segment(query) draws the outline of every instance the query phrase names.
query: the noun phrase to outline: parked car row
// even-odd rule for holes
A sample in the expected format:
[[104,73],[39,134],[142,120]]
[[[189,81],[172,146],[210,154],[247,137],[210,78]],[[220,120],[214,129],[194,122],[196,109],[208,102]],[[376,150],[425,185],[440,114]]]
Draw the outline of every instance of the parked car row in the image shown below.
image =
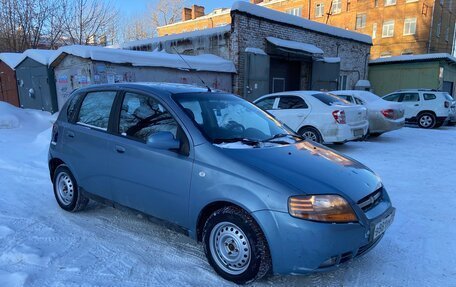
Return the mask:
[[369,92],[363,91],[337,91],[328,93],[313,91],[298,91],[296,92],[286,92],[266,95],[254,101],[256,105],[265,110],[307,139],[320,143],[331,143],[340,144],[350,141],[362,139],[368,135],[378,136],[386,132],[398,129],[404,126],[404,110],[401,104],[388,102]]

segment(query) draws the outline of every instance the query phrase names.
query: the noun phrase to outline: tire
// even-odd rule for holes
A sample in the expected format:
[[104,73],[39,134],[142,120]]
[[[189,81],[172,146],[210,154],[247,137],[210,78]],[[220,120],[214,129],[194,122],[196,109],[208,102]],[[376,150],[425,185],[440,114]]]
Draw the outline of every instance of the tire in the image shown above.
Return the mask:
[[70,212],[76,212],[82,210],[88,205],[89,199],[83,195],[80,191],[77,183],[74,177],[69,169],[66,165],[61,165],[56,168],[54,173],[53,184],[54,194],[58,204],[63,209]]
[[381,133],[371,133],[370,132],[369,137],[375,138],[380,136],[381,135],[383,134]]
[[207,220],[204,226],[203,233],[203,242],[206,255],[210,264],[219,275],[225,279],[233,282],[237,284],[245,284],[261,278],[268,274],[272,267],[271,259],[268,245],[264,235],[260,228],[253,218],[243,210],[233,206],[220,209],[214,212]]
[[322,137],[320,133],[316,128],[312,127],[304,127],[300,129],[298,133],[302,136],[307,140],[316,142],[321,144],[323,141]]
[[345,142],[336,142],[332,143],[335,145],[339,145],[340,146],[345,144]]
[[436,123],[436,119],[435,115],[431,113],[426,112],[419,115],[418,114],[417,121],[420,128],[429,129],[431,129],[435,127]]

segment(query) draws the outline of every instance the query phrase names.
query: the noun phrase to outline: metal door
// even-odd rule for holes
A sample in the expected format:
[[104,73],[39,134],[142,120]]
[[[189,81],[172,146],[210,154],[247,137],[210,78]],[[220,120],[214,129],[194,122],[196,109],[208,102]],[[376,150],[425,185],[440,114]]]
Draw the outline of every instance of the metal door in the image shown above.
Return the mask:
[[337,90],[338,86],[338,82],[340,75],[340,63],[327,63],[323,61],[314,61],[312,65],[312,73],[311,90],[326,90],[330,91],[333,90]]
[[244,97],[248,100],[252,101],[264,95],[269,93],[269,79],[270,59],[268,55],[263,55],[251,53],[246,53],[245,82],[244,93]]

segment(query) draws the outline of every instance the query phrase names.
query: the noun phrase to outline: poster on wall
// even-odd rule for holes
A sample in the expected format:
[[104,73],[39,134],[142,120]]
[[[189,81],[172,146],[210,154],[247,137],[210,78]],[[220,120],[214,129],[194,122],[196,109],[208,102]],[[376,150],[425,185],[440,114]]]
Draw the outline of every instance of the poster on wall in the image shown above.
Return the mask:
[[107,83],[110,84],[114,84],[115,82],[115,75],[113,74],[107,74]]

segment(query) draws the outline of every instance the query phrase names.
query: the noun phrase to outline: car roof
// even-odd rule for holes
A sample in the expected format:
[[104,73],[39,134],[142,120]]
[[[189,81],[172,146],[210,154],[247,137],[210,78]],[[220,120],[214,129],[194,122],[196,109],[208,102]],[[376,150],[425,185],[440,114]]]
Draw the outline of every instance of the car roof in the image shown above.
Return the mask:
[[[169,95],[185,93],[202,93],[209,92],[209,89],[205,87],[200,87],[192,85],[185,84],[169,83],[163,83],[145,82],[143,83],[130,83],[108,84],[94,85],[83,88],[79,90],[83,92],[88,91],[96,91],[110,89],[134,89],[164,95]],[[213,92],[221,92],[217,90]]]
[[321,91],[284,91],[286,92],[281,92],[277,93],[269,94],[262,96],[261,98],[265,97],[278,96],[291,96],[289,95],[296,96],[308,96],[316,94],[324,93],[328,93],[327,92]]

